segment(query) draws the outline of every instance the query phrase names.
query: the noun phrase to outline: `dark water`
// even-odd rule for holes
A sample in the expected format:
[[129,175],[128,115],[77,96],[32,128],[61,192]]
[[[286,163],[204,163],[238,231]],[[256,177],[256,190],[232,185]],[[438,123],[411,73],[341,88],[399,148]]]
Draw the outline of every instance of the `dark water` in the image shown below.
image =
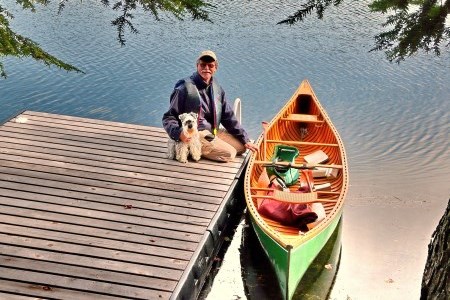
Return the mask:
[[[219,259],[213,267],[211,279],[205,284],[204,289],[200,295],[200,299],[239,299],[247,297],[247,299],[261,299],[282,300],[282,294],[275,273],[268,258],[265,254],[251,225],[249,213],[244,213],[243,218],[236,229],[232,241],[224,243],[223,251],[218,255]],[[333,233],[304,276],[294,294],[293,299],[326,299],[330,295],[340,264],[341,250],[342,218]],[[217,289],[212,287],[230,284],[228,294],[224,294],[224,289]],[[234,274],[240,267],[242,280]],[[237,256],[240,260],[229,263]],[[223,263],[224,252],[226,264]]]
[[[345,143],[350,167],[350,189],[347,199],[342,227],[342,250],[340,267],[330,299],[417,299],[430,236],[443,212],[450,194],[450,91],[449,52],[444,52],[440,58],[419,54],[398,65],[387,62],[383,53],[369,53],[375,35],[380,32],[384,16],[368,12],[366,1],[353,1],[328,11],[324,20],[316,20],[313,16],[303,23],[292,27],[275,25],[276,21],[294,12],[299,5],[299,1],[213,1],[217,6],[210,14],[215,23],[181,22],[166,17],[159,23],[141,13],[136,14],[136,25],[141,33],[137,35],[127,34],[127,46],[121,48],[116,40],[115,29],[109,25],[115,15],[93,1],[69,2],[61,16],[57,14],[56,3],[33,13],[19,11],[11,0],[3,0],[2,4],[17,16],[11,23],[16,31],[32,38],[48,51],[84,70],[86,74],[69,73],[25,59],[6,58],[3,62],[9,75],[8,80],[0,80],[0,119],[5,119],[21,110],[26,109],[161,127],[161,116],[168,104],[168,98],[175,82],[194,71],[194,62],[198,51],[208,48],[215,50],[221,60],[217,76],[231,100],[239,96],[243,102],[243,123],[253,138],[259,136],[261,120],[270,120],[304,78],[309,79],[318,97],[333,121]],[[249,250],[242,240],[245,223],[240,223],[207,299],[244,299],[247,281],[241,274],[241,248]]]

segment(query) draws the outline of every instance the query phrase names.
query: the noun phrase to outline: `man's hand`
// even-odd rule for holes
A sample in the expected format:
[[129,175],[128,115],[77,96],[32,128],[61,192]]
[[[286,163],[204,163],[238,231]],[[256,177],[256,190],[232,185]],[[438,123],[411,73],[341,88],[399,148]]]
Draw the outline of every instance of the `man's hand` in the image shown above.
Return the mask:
[[180,140],[185,143],[189,143],[191,139],[191,137],[185,135],[184,131],[183,130],[180,134]]
[[248,149],[252,151],[253,152],[257,152],[258,150],[257,146],[252,143],[249,142],[244,145],[246,149]]

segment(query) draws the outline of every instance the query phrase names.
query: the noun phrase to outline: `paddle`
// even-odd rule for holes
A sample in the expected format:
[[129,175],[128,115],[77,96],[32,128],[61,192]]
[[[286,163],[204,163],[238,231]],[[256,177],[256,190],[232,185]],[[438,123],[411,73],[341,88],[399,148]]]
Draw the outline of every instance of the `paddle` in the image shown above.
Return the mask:
[[300,164],[294,164],[287,162],[273,162],[265,160],[263,161],[256,161],[253,163],[262,165],[265,167],[277,167],[275,166],[284,167],[288,167],[298,169],[314,169],[318,167],[329,168],[342,169],[343,167],[342,165],[326,164],[310,164],[306,163]]
[[[275,189],[272,188],[266,188],[254,187],[249,188],[253,191],[271,192]],[[323,191],[317,190],[316,193],[321,194],[336,195],[340,195],[341,193],[342,192],[325,191]]]

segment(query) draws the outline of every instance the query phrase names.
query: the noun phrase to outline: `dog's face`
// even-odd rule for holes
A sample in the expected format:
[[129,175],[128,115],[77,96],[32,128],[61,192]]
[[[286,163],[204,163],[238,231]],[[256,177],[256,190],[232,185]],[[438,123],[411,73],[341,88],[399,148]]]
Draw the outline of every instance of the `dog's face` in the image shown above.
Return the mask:
[[198,114],[193,112],[189,112],[191,113],[184,113],[178,116],[181,121],[183,130],[184,131],[190,134],[194,133],[197,129],[197,122]]

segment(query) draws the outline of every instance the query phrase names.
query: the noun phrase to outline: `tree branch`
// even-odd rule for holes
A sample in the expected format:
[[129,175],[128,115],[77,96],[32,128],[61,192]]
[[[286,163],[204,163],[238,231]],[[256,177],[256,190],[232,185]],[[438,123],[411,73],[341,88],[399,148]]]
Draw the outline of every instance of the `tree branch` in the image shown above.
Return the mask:
[[[67,71],[74,71],[83,73],[81,70],[71,65],[66,63],[45,51],[36,43],[30,39],[16,33],[9,28],[9,23],[8,19],[12,19],[14,17],[7,10],[0,6],[0,57],[6,56],[21,57],[30,57],[37,61],[41,62],[48,66],[56,66]],[[0,62],[0,76],[6,79],[7,75],[2,62]]]

